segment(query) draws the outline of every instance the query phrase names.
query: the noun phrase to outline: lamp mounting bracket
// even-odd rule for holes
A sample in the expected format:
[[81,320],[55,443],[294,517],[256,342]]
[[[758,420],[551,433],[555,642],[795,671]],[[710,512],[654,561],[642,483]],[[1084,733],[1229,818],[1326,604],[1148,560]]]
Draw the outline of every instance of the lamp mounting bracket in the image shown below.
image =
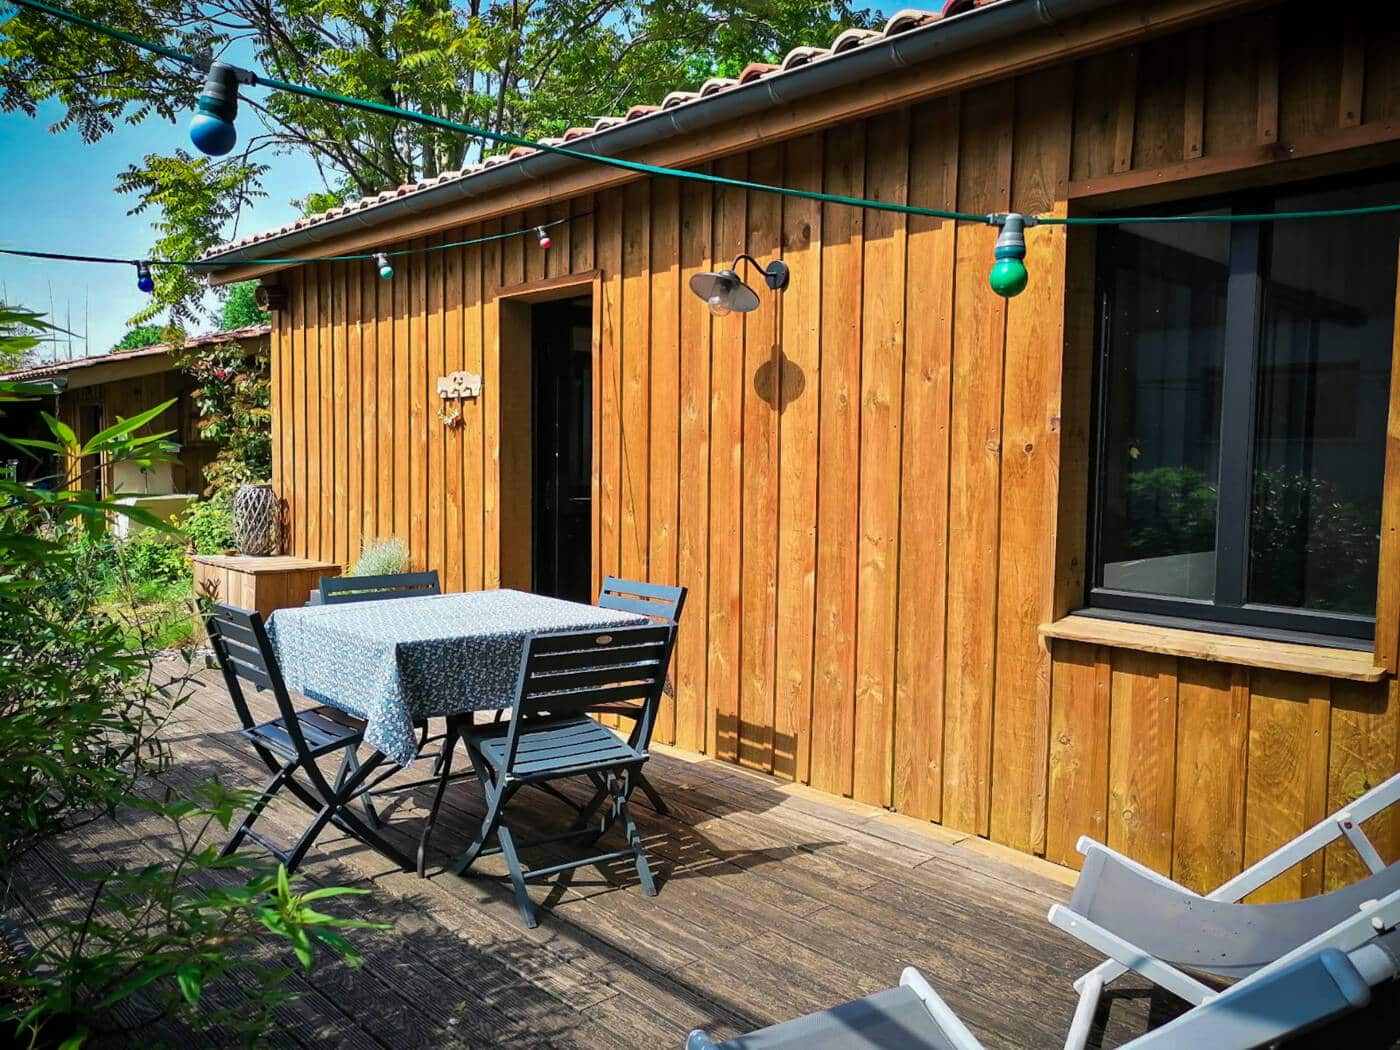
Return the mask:
[[773,290],[782,290],[787,286],[790,274],[789,267],[780,260],[775,260],[766,266],[762,264],[754,257],[746,253],[738,253],[730,267],[731,271],[737,271],[739,263],[745,259],[761,272],[768,287]]

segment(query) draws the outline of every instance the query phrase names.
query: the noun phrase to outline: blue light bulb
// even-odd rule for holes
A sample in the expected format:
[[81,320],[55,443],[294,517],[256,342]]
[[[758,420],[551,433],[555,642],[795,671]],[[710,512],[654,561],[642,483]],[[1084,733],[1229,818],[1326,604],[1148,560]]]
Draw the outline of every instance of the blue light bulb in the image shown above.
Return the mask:
[[233,124],[221,118],[204,113],[201,99],[200,110],[191,120],[189,131],[192,143],[203,153],[210,156],[224,156],[232,150],[237,140],[237,132]]
[[144,293],[149,294],[153,293],[155,289],[155,284],[148,263],[144,262],[137,262],[137,288]]
[[394,270],[385,253],[376,253],[375,260],[378,270],[379,275],[382,279],[389,280],[394,276]]
[[190,123],[190,137],[193,144],[204,154],[221,157],[231,151],[237,140],[237,133],[233,122],[237,114],[238,84],[236,72],[232,67],[216,62],[210,66],[203,91],[197,102],[197,111]]

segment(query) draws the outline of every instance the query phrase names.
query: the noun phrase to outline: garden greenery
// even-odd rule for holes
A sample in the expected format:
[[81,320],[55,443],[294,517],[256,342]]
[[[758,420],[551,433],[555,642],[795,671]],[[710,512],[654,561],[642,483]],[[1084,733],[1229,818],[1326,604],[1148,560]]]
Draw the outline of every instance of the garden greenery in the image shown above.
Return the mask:
[[350,576],[370,576],[396,574],[407,571],[409,560],[407,547],[402,539],[392,537],[381,539],[367,539],[362,546],[359,558],[346,574]]
[[[177,1009],[196,1028],[218,1025],[250,1044],[266,1028],[272,1007],[284,1000],[279,972],[249,958],[262,944],[286,945],[300,966],[310,968],[316,946],[357,961],[338,928],[365,925],[318,912],[319,899],[354,891],[332,888],[299,894],[283,869],[244,857],[221,859],[207,835],[226,826],[250,799],[216,784],[192,785],[178,797],[161,784],[173,774],[160,732],[188,696],[192,678],[190,657],[157,659],[151,625],[137,616],[113,616],[102,604],[114,572],[143,586],[175,577],[179,547],[147,511],[98,498],[87,465],[101,460],[148,466],[172,456],[166,433],[143,433],[170,403],[119,421],[82,443],[64,422],[44,414],[50,438],[11,439],[9,443],[51,465],[52,474],[37,485],[0,477],[0,701],[0,909],[13,916],[19,900],[60,875],[76,905],[70,912],[50,913],[24,931],[33,952],[0,945],[0,1031],[11,1045],[57,1045],[70,1050],[119,1026],[114,1008],[136,998],[145,1007]],[[123,818],[134,813],[163,817],[170,832],[162,837],[143,824],[135,862],[81,872],[68,863],[62,849],[98,816]],[[148,528],[118,550],[107,540],[108,519],[119,513]],[[214,981],[243,990],[229,1009],[209,1009],[203,991]],[[0,406],[47,393],[37,387],[0,382]],[[43,330],[42,317],[23,313],[26,330]]]
[[205,469],[209,492],[235,488],[242,483],[265,482],[271,477],[271,386],[267,353],[249,352],[238,340],[188,348],[178,355],[182,367],[193,377],[196,387],[193,396],[199,416],[198,429],[201,437],[219,446],[215,460]]
[[233,525],[231,508],[232,490],[226,488],[215,491],[209,498],[191,504],[183,515],[178,518],[177,524],[196,554],[220,554],[234,548]]

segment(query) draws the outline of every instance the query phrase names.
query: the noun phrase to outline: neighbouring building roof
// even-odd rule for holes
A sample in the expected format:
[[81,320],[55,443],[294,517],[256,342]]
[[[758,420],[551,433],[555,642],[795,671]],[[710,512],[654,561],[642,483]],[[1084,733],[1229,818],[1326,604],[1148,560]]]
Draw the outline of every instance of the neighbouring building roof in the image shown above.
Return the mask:
[[[162,363],[160,359],[169,355],[172,348],[167,344],[154,344],[149,346],[68,360],[49,362],[0,375],[0,381],[30,382],[78,373],[82,374],[91,369],[151,358],[152,371],[160,371]],[[263,324],[235,329],[201,334],[187,338],[184,347],[188,348],[262,337],[271,334],[271,325]],[[172,358],[165,367],[176,367]]]
[[[849,28],[839,32],[829,47],[800,46],[791,49],[779,63],[752,62],[735,78],[712,77],[694,91],[678,90],[670,92],[656,105],[634,105],[624,115],[596,117],[591,124],[568,128],[562,137],[542,139],[545,144],[580,148],[593,145],[593,140],[619,128],[667,116],[679,110],[700,107],[720,95],[752,89],[794,71],[847,57],[911,32],[981,8],[1010,5],[1016,0],[945,0],[940,11],[909,9],[898,12],[879,30]],[[263,246],[296,235],[299,243],[307,231],[329,235],[333,231],[321,228],[336,226],[336,233],[347,222],[357,226],[371,225],[382,216],[369,214],[395,202],[480,178],[501,165],[517,164],[542,151],[523,146],[485,157],[478,163],[419,182],[407,184],[220,245],[204,253],[210,259],[237,253],[240,261],[255,261]],[[768,105],[776,106],[785,101],[776,91],[770,91]],[[600,141],[596,152],[609,152]],[[852,80],[860,79],[852,65]]]

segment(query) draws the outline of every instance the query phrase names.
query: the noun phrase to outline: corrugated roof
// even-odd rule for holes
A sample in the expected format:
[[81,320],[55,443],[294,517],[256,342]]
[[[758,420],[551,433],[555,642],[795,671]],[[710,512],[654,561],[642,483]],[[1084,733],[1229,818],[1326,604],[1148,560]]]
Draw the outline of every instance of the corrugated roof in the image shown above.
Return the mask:
[[[153,344],[143,347],[89,356],[77,359],[51,362],[0,375],[0,381],[27,382],[62,375],[94,367],[169,354],[171,348],[169,344]],[[270,335],[271,325],[261,324],[234,329],[200,334],[187,339],[184,346],[190,348]]]
[[[745,67],[738,78],[717,77],[706,80],[697,91],[670,91],[658,105],[634,105],[624,115],[595,117],[590,124],[568,128],[562,137],[541,139],[545,145],[575,146],[579,140],[632,121],[700,102],[719,93],[758,82],[770,76],[802,66],[832,58],[979,7],[984,7],[1004,0],[946,0],[941,11],[906,9],[894,14],[880,30],[850,28],[840,31],[829,47],[799,46],[790,50],[779,63],[754,62]],[[433,178],[400,186],[323,211],[268,230],[262,231],[218,246],[206,252],[203,258],[212,258],[351,216],[356,216],[402,198],[470,178],[490,168],[541,152],[531,147],[517,146],[506,152],[484,157],[480,162],[458,170],[443,172]]]

